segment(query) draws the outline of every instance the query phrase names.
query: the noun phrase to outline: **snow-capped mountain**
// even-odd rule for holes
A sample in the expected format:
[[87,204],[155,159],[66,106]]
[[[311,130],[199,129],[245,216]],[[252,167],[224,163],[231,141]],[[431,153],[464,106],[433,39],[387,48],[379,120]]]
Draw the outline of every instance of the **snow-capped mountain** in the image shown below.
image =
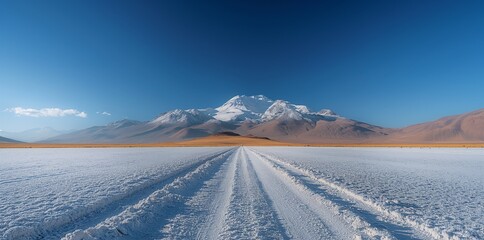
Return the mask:
[[180,109],[176,109],[162,114],[158,117],[150,122],[150,124],[159,125],[178,124],[191,125],[205,122],[213,118],[204,111],[202,111],[195,109],[182,110]]
[[216,108],[212,116],[216,119],[222,121],[227,122],[232,121],[259,120],[266,110],[272,105],[273,101],[270,99],[262,95],[250,96],[241,95],[237,95],[229,100],[221,106]]
[[309,112],[308,108],[306,107],[307,106],[290,104],[289,102],[281,100],[277,100],[266,110],[262,116],[262,121],[269,121],[275,119],[282,119],[287,120],[291,119],[296,120],[303,120],[304,118],[303,114],[308,114]]
[[221,106],[214,109],[205,109],[199,111],[206,111],[208,115],[222,122],[244,122],[242,121],[261,122],[270,121],[274,119],[299,120],[313,121],[318,120],[316,116],[333,117],[333,118],[340,117],[332,111],[328,109],[324,109],[319,112],[311,112],[307,106],[294,104],[284,100],[278,100],[274,101],[262,95],[251,96],[237,95],[229,100]]
[[327,116],[339,116],[336,113],[329,109],[323,109],[318,112],[317,113],[318,115]]
[[276,100],[265,112],[262,116],[261,119],[262,122],[270,121],[275,119],[284,120],[294,120],[298,121],[303,120],[310,122],[316,122],[323,119],[327,119],[328,120],[338,118],[343,118],[328,109],[323,109],[318,112],[311,112],[307,106],[303,105],[295,105],[283,100]]
[[278,100],[274,101],[262,95],[249,96],[243,95],[237,95],[226,102],[221,106],[215,108],[195,109],[191,109],[185,110],[177,109],[170,111],[164,113],[150,122],[150,124],[157,125],[182,124],[187,125],[191,125],[203,123],[211,120],[232,123],[238,123],[246,121],[257,122],[269,121],[278,118],[301,120],[304,119],[310,122],[317,115],[332,117],[339,117],[330,110],[324,109],[319,112],[310,112],[307,106],[292,104],[283,100]]
[[145,122],[140,122],[132,120],[122,120],[103,126],[97,126],[56,137],[46,140],[46,142],[75,142],[80,143],[105,142],[151,142],[174,141],[206,136],[219,132],[229,131],[244,135],[249,134],[257,136],[267,136],[276,140],[308,142],[317,142],[323,138],[342,138],[360,139],[375,135],[386,134],[381,128],[351,120],[339,116],[329,109],[323,109],[318,112],[312,112],[306,105],[293,104],[284,100],[278,100],[274,101],[262,95],[249,96],[243,95],[236,95],[219,107],[213,108],[181,110],[177,109],[163,113],[151,121]]

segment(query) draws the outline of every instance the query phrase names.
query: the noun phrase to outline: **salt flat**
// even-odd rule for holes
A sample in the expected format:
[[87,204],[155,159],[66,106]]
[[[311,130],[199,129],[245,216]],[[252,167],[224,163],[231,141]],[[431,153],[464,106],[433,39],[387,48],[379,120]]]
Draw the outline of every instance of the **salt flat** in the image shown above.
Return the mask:
[[21,149],[0,149],[0,239],[263,239],[484,239],[484,149],[354,148],[278,147],[200,147],[191,148]]

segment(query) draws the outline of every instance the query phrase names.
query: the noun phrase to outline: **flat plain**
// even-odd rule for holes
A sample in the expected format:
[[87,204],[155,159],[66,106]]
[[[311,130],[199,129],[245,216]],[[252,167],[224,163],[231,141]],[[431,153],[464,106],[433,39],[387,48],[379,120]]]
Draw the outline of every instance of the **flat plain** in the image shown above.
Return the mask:
[[484,149],[444,148],[308,147],[264,147],[244,146],[240,147],[86,148],[34,148],[0,149],[0,239],[265,239],[484,239],[484,174]]

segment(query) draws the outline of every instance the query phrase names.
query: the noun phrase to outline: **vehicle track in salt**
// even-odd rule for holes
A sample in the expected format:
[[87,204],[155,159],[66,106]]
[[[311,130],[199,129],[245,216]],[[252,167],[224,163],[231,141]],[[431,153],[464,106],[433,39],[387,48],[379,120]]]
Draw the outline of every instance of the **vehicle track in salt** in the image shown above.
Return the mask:
[[166,184],[124,210],[87,227],[67,234],[65,239],[422,239],[445,238],[422,227],[399,219],[397,214],[384,209],[377,208],[360,196],[314,175],[310,171],[277,158],[245,147],[240,147],[203,161],[175,177],[172,181]]
[[248,158],[244,148],[239,148],[220,171],[190,200],[179,214],[172,219],[168,225],[163,228],[163,239],[288,239],[272,208],[270,201],[263,190]]
[[453,239],[437,230],[427,226],[423,223],[404,217],[399,213],[388,209],[372,201],[322,177],[313,172],[309,169],[290,163],[280,158],[266,154],[260,153],[253,149],[249,149],[261,158],[267,161],[292,179],[296,179],[303,186],[314,193],[326,199],[336,207],[335,210],[339,211],[351,218],[363,221],[367,225],[367,229],[360,229],[369,233],[370,237],[374,233],[380,231],[388,238],[399,239]]
[[[166,175],[163,175],[158,178],[132,189],[128,192],[100,201],[96,206],[87,206],[71,213],[68,218],[57,219],[57,222],[45,222],[32,230],[31,234],[22,236],[23,239],[58,239],[70,232],[79,229],[87,228],[121,212],[126,207],[134,204],[151,194],[154,191],[161,188],[171,182],[178,177],[182,176],[195,169],[199,166],[211,160],[230,153],[234,149],[230,149],[200,156],[192,162]],[[7,235],[5,239],[11,239]],[[11,238],[16,239],[17,237]]]
[[176,216],[171,219],[169,224],[165,225],[159,238],[168,239],[356,239],[361,235],[339,216],[334,214],[316,199],[283,176],[266,161],[241,146],[234,154],[214,176],[214,177],[205,183],[204,187],[189,200]]
[[200,161],[193,164],[167,179],[152,186],[141,194],[136,194],[129,199],[122,200],[133,203],[121,211],[117,210],[110,212],[108,208],[102,215],[108,217],[99,221],[100,217],[87,219],[81,224],[86,227],[66,233],[63,239],[144,239],[151,236],[153,231],[162,221],[171,215],[173,206],[182,202],[186,194],[196,189],[203,183],[203,179],[211,178],[214,172],[231,156],[235,149],[231,149],[204,158]]

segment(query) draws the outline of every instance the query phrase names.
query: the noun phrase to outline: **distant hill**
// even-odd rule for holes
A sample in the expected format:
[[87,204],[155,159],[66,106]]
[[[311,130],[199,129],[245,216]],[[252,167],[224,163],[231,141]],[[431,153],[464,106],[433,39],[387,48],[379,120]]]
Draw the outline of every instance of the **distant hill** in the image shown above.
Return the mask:
[[15,140],[8,138],[0,136],[0,143],[20,143],[20,141]]
[[23,142],[35,142],[54,137],[59,135],[68,133],[70,131],[61,131],[48,127],[44,127],[42,128],[36,128],[23,131],[19,132],[8,132],[4,131],[0,132],[1,135],[8,138],[15,139],[16,139]]
[[484,142],[484,109],[480,109],[469,113],[445,117],[434,121],[414,125],[397,130],[387,137],[382,139],[391,142],[425,143],[450,142]]

